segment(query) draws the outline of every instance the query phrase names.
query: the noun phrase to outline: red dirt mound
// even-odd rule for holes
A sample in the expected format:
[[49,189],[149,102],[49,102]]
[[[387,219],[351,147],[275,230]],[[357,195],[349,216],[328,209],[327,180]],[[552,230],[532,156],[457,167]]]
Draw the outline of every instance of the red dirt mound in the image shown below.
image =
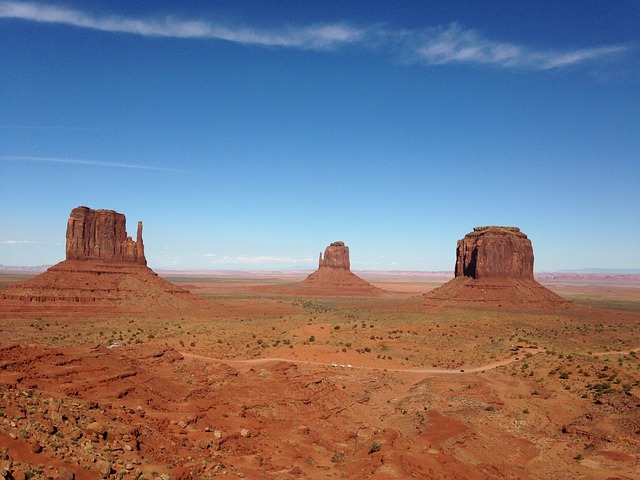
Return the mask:
[[257,286],[250,289],[255,293],[293,296],[337,296],[360,297],[377,297],[386,293],[386,291],[371,284],[348,270],[324,267],[309,275],[306,279],[301,282],[266,286]]
[[302,288],[308,291],[313,291],[337,295],[359,296],[378,295],[384,293],[384,290],[374,286],[368,282],[348,270],[323,267],[311,274],[300,284]]
[[149,310],[169,310],[187,307],[192,308],[207,301],[162,279],[146,266],[132,263],[67,260],[56,264],[43,273],[27,281],[10,285],[0,292],[0,317],[10,314],[31,315],[37,310],[42,310],[43,315],[65,312],[71,314],[75,309],[88,313],[139,313]]
[[423,295],[428,305],[443,306],[471,305],[491,307],[526,308],[540,308],[544,309],[569,306],[569,302],[534,280],[526,279],[515,279],[493,278],[476,279],[468,277],[458,277]]

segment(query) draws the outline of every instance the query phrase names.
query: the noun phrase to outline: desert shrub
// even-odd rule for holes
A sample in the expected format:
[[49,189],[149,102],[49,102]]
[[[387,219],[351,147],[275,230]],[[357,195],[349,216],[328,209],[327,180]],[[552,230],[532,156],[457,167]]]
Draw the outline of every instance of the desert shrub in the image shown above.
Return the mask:
[[381,448],[381,444],[377,441],[374,440],[371,445],[370,449],[368,453],[370,454],[378,452]]

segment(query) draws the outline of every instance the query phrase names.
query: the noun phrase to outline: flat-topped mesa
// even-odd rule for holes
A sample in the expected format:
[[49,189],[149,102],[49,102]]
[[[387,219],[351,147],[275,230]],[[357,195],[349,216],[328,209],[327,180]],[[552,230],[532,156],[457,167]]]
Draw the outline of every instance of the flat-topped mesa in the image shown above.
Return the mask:
[[464,276],[476,279],[487,278],[533,279],[533,265],[534,259],[531,241],[516,227],[486,226],[484,227],[476,227],[473,231],[457,242],[455,273],[455,277]]
[[324,259],[321,251],[319,258],[319,264],[318,269],[325,268],[332,268],[337,269],[350,270],[349,247],[345,245],[343,241],[332,242],[325,250]]
[[82,206],[72,209],[68,222],[66,236],[66,260],[97,260],[113,262],[122,262],[146,265],[142,235],[142,222],[138,222],[137,236],[135,242],[131,237],[127,236],[125,215],[111,210],[93,210],[87,207]]

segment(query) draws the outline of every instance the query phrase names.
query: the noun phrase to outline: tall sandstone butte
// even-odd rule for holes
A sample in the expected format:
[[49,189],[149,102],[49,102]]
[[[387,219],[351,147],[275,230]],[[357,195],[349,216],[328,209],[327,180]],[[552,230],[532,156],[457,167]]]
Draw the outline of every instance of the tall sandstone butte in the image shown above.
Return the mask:
[[82,206],[73,209],[67,222],[66,243],[66,259],[51,267],[41,274],[26,281],[9,285],[0,292],[0,318],[18,313],[27,316],[54,315],[61,310],[65,314],[94,314],[99,315],[125,312],[155,315],[159,312],[183,315],[185,309],[191,311],[195,308],[208,308],[209,303],[174,285],[161,278],[147,266],[142,238],[142,222],[138,222],[137,237],[135,241],[127,236],[125,215],[111,210],[94,210]]
[[142,222],[138,221],[137,237],[135,241],[127,235],[125,215],[111,210],[93,210],[87,207],[81,206],[73,209],[68,220],[66,236],[66,260],[97,260],[132,263],[146,265],[142,235]]
[[531,241],[516,227],[485,226],[476,228],[457,243],[456,252],[455,278],[441,286],[424,294],[427,304],[440,305],[469,305],[493,307],[524,308],[546,309],[567,306],[568,302],[536,281],[533,275],[533,265],[534,259]]
[[320,253],[318,268],[332,268],[350,270],[349,247],[345,245],[343,241],[332,242],[325,250],[324,256]]
[[324,255],[320,252],[318,269],[307,277],[299,286],[301,293],[308,294],[347,296],[377,296],[383,293],[383,290],[372,285],[350,271],[350,255],[349,248],[342,240],[331,243],[325,250]]
[[533,265],[534,259],[531,241],[516,227],[484,226],[486,227],[475,227],[473,231],[457,242],[455,273],[455,277],[464,276],[476,279],[493,278],[533,279]]

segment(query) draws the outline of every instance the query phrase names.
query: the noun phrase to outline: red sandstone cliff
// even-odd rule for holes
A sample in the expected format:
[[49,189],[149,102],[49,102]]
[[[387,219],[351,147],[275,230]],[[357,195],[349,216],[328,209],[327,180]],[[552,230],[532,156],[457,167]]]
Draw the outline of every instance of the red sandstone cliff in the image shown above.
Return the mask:
[[93,210],[87,207],[82,206],[72,209],[67,225],[66,240],[66,260],[97,260],[133,263],[146,265],[142,235],[142,222],[138,222],[137,238],[135,242],[131,237],[127,236],[125,215],[111,210]]
[[347,270],[350,270],[349,247],[345,245],[341,240],[330,244],[325,250],[324,255],[324,260],[321,252],[320,255],[318,268],[335,268]]
[[455,272],[455,278],[441,286],[425,294],[426,304],[445,305],[474,305],[492,307],[523,308],[553,308],[566,306],[568,302],[533,279],[533,250],[531,242],[517,227],[507,227],[490,226],[478,227],[457,242]]
[[126,233],[126,220],[124,215],[111,210],[95,210],[85,207],[73,208],[67,224],[66,241],[66,259],[39,275],[27,281],[9,285],[0,294],[4,310],[27,314],[32,311],[40,315],[47,315],[74,312],[96,312],[100,314],[127,312],[162,311],[166,313],[171,310],[192,309],[196,303],[204,306],[207,302],[162,279],[146,265],[142,235],[142,222],[138,222],[137,239],[133,240]]
[[489,226],[485,227],[476,227],[473,231],[457,242],[455,276],[465,276],[477,279],[484,278],[500,278],[533,279],[533,250],[531,242],[517,227],[508,227]]

